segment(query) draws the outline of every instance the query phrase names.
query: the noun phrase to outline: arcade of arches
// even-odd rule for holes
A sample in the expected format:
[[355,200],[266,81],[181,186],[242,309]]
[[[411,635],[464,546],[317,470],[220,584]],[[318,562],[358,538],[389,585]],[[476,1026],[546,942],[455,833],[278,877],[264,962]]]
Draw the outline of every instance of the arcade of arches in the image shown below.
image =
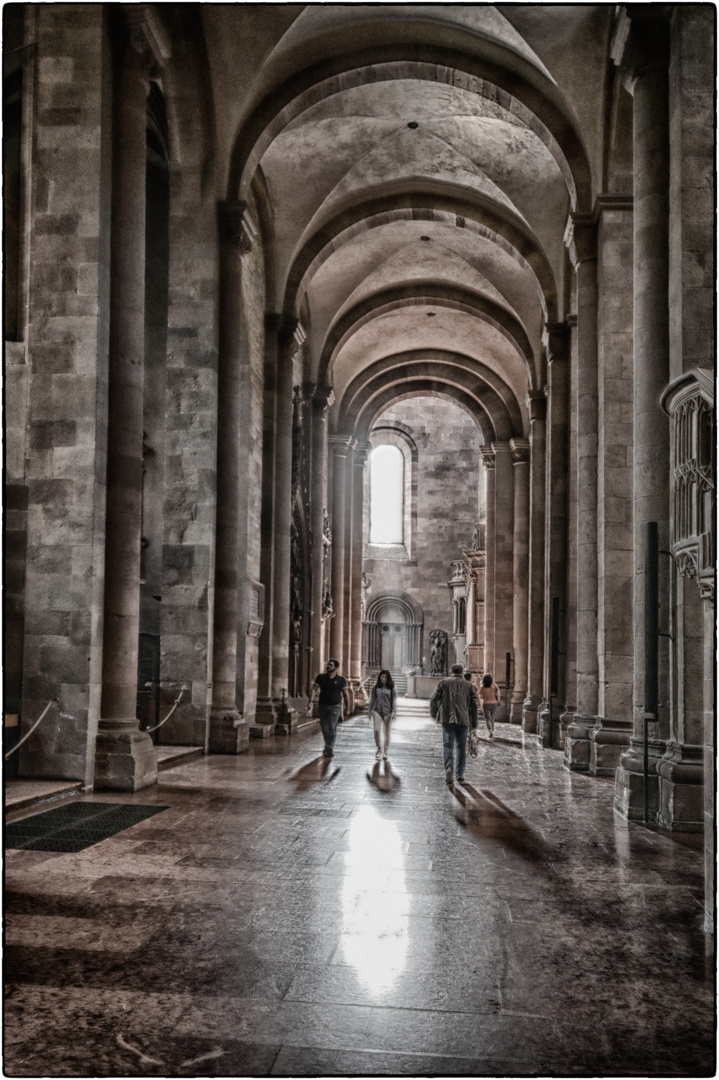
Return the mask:
[[[477,677],[490,670],[503,691],[501,720],[568,770],[597,778],[619,817],[649,821],[664,833],[705,833],[707,931],[713,930],[714,473],[712,452],[714,283],[713,8],[693,5],[530,5],[18,4],[5,6],[6,679],[6,740],[25,735],[51,701],[49,713],[11,762],[20,778],[79,780],[86,790],[132,792],[155,785],[161,746],[200,746],[209,754],[243,754],[253,738],[291,739],[303,723],[307,690],[328,656],[338,657],[357,711],[380,665],[394,669],[401,690],[421,701],[457,658]],[[390,531],[372,530],[371,455],[382,446],[394,464]],[[659,527],[656,574],[645,524]],[[163,719],[185,686],[173,716],[152,736],[145,732]],[[647,619],[658,602],[658,637]]]

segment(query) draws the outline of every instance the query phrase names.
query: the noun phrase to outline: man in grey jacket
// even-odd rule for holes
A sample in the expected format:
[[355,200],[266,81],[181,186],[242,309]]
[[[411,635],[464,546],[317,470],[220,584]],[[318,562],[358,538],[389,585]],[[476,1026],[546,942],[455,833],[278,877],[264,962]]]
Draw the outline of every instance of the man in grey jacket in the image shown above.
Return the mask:
[[456,664],[451,667],[451,676],[439,682],[430,702],[430,715],[442,724],[444,762],[446,783],[451,786],[454,776],[454,746],[456,741],[457,749],[457,781],[463,782],[466,763],[466,746],[469,729],[478,727],[478,701],[475,686],[463,678],[463,665]]

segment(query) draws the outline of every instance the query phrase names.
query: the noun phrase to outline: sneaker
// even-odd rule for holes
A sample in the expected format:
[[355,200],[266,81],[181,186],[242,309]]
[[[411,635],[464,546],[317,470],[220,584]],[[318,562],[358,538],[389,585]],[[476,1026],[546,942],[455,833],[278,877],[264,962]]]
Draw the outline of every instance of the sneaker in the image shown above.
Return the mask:
[[385,761],[389,760],[388,759],[388,755],[386,750],[382,755],[382,759]]
[[382,757],[382,753],[381,749],[378,748],[376,752],[375,757],[378,762]]
[[457,782],[462,783],[466,782],[464,776],[457,776]]
[[325,747],[323,751],[323,756],[329,757],[333,757],[334,755],[333,750],[327,747]]
[[494,732],[492,731],[489,732],[489,737],[490,739],[493,738]]
[[452,785],[453,781],[453,774],[451,770],[446,772],[445,777],[445,778],[447,785]]

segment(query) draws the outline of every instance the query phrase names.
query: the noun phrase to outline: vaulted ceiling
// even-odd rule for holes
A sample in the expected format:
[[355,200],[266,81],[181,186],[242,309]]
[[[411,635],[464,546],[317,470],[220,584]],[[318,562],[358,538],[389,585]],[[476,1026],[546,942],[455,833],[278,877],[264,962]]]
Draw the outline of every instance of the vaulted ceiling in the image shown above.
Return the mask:
[[[373,381],[380,402],[396,381],[398,394],[409,391],[407,358],[444,355],[435,377],[456,388],[463,380],[452,366],[473,371],[479,400],[485,392],[489,414],[496,391],[477,372],[488,371],[512,399],[513,434],[527,433],[526,392],[543,389],[543,324],[562,318],[567,267],[563,236],[568,215],[590,191],[590,157],[601,101],[588,102],[581,92],[581,63],[597,81],[596,60],[609,20],[597,21],[596,9],[526,8],[461,5],[319,5],[293,9],[298,13],[259,66],[239,119],[230,179],[244,191],[260,176],[272,212],[271,249],[277,293],[267,304],[288,316],[301,315],[307,334],[307,377],[334,385],[333,426],[353,412],[343,400],[350,387]],[[207,5],[206,33],[217,36],[220,6]],[[404,376],[398,378],[389,357],[404,357]],[[218,117],[232,108],[218,102]],[[561,47],[573,42],[571,58]]]

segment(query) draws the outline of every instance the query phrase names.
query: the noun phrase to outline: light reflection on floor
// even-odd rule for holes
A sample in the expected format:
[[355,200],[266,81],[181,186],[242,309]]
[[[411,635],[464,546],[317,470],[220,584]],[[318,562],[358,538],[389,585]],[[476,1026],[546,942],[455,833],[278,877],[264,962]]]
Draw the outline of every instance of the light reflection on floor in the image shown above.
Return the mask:
[[[409,920],[406,914],[398,914],[392,907],[392,893],[387,892],[389,870],[391,874],[393,891],[404,890],[404,874],[398,872],[404,868],[404,857],[398,828],[394,823],[381,817],[373,807],[364,806],[353,818],[349,834],[349,849],[345,856],[345,863],[349,872],[345,877],[342,893],[342,906],[345,932],[341,940],[345,961],[354,968],[359,979],[369,990],[382,991],[390,989],[405,966],[408,941]],[[358,877],[364,890],[357,896]]]

